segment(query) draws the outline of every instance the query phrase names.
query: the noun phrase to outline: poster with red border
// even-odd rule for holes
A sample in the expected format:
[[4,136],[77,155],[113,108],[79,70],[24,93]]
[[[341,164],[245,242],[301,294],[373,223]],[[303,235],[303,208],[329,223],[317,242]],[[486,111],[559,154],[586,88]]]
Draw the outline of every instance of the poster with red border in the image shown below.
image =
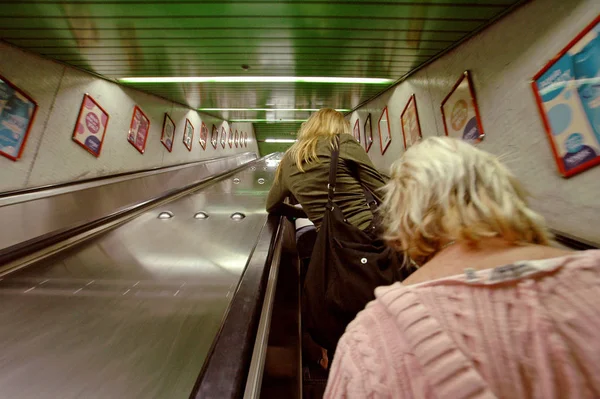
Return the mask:
[[199,140],[199,142],[204,151],[205,150],[206,150],[207,141],[208,137],[208,131],[207,127],[203,121],[201,125],[201,130]]
[[392,140],[390,127],[388,111],[387,105],[382,111],[382,113],[379,119],[378,126],[380,142],[381,154],[384,154],[391,143]]
[[149,130],[150,125],[150,121],[140,108],[136,105],[134,109],[129,131],[127,139],[141,154],[144,154]]
[[234,140],[234,135],[232,130],[230,126],[229,130],[228,143],[230,148],[233,148]]
[[598,80],[600,73],[600,14],[588,25],[533,77],[531,84],[545,131],[559,172],[564,177],[570,177],[600,164],[600,84]]
[[72,140],[88,152],[97,158],[100,156],[105,136],[109,118],[109,115],[87,92],[84,96],[72,136]]
[[365,151],[368,153],[373,143],[373,134],[372,129],[371,114],[369,113],[365,121],[364,126],[364,130],[363,128],[365,139]]
[[213,124],[212,126],[211,137],[210,141],[214,149],[217,149],[218,143],[218,131],[217,127]]
[[226,147],[226,135],[227,137],[226,131],[224,127],[221,127],[221,134],[220,141],[223,149],[227,148]]
[[409,99],[401,115],[401,123],[405,150],[412,146],[422,139],[422,134],[418,112],[417,107],[415,94],[412,94]]
[[469,71],[465,71],[461,77],[455,84],[448,95],[442,100],[441,111],[446,135],[474,143],[480,142],[484,137],[484,133],[479,112],[474,88]]
[[176,125],[167,113],[165,113],[161,137],[161,142],[169,152],[172,152],[174,137],[176,129]]
[[359,120],[358,118],[355,122],[353,131],[353,135],[356,140],[360,143],[361,143],[360,132],[360,125]]
[[22,155],[36,115],[38,107],[36,102],[28,95],[4,77],[0,75],[0,155],[1,155],[16,162]]
[[185,124],[183,138],[183,142],[189,152],[190,151],[192,150],[193,139],[194,133],[194,127],[191,122],[188,118],[186,118],[186,122]]

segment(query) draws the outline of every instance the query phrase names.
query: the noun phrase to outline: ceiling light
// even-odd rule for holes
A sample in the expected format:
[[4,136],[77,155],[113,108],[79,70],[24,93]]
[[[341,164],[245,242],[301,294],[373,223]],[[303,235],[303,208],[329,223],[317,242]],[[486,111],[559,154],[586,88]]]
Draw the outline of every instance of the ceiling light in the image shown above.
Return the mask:
[[294,143],[298,140],[290,139],[275,139],[267,138],[269,139],[265,139],[264,142],[269,143]]
[[305,119],[232,119],[228,121],[231,122],[271,122],[275,123],[280,122],[304,122],[307,120]]
[[181,77],[126,77],[117,79],[123,83],[344,83],[367,84],[388,84],[393,82],[393,79],[373,78],[357,78],[335,77],[308,77],[286,76],[228,76],[206,77],[183,76]]
[[[285,112],[283,111],[290,112],[314,112],[319,111],[319,108],[306,108],[302,109],[290,108],[198,108],[198,111],[280,111]],[[343,112],[347,112],[351,109],[336,109],[336,111]]]

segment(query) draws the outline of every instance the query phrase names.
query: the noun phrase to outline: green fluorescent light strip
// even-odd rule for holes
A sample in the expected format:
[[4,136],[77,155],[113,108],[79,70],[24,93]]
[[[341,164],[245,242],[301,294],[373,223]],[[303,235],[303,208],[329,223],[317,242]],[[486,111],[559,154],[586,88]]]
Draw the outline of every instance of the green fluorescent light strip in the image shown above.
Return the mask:
[[228,121],[231,122],[271,122],[275,123],[282,122],[304,122],[307,120],[305,119],[232,119]]
[[217,77],[126,77],[117,79],[121,82],[126,83],[344,83],[367,84],[388,84],[393,82],[393,79],[371,78],[356,78],[334,77],[308,77],[286,76],[219,76]]
[[294,143],[298,140],[290,139],[272,139],[268,138],[264,140],[264,142],[269,143]]
[[[315,112],[319,110],[318,108],[303,109],[287,108],[198,108],[198,111],[280,111],[309,112]],[[336,111],[343,112],[347,112],[351,110],[347,109],[336,109]]]

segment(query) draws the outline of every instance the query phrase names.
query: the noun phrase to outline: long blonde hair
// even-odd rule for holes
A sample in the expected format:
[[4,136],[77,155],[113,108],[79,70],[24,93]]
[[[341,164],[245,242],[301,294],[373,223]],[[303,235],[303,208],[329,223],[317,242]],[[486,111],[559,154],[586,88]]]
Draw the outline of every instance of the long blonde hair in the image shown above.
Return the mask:
[[383,206],[385,237],[391,245],[419,264],[425,263],[448,243],[458,240],[474,245],[486,237],[499,237],[515,244],[548,244],[548,234],[544,219],[528,207],[526,199],[527,194],[513,174],[493,155],[478,149],[463,141],[447,137],[431,137],[408,149],[392,167],[392,177],[385,187],[386,194]]
[[[284,157],[289,157],[299,170],[304,173],[305,166],[319,161],[316,149],[319,139],[324,137],[328,140],[330,145],[333,146],[335,136],[339,134],[350,134],[350,124],[341,113],[333,109],[324,108],[310,116],[310,118],[302,124],[297,136],[297,140],[286,152]],[[277,172],[277,178],[280,174],[281,163]]]

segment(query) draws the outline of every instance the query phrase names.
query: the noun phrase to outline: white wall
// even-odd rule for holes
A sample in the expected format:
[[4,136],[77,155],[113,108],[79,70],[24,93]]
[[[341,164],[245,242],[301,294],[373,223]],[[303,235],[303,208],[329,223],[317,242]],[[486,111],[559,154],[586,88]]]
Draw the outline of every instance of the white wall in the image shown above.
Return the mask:
[[[531,78],[600,13],[600,0],[533,0],[418,72],[396,87],[370,102],[350,116],[351,127],[359,117],[362,131],[367,114],[371,112],[374,142],[369,154],[376,166],[386,170],[404,151],[400,116],[410,96],[415,92],[423,136],[444,135],[444,130],[440,107],[442,101],[465,70],[471,70],[486,138],[479,147],[502,156],[504,161],[522,181],[533,195],[532,206],[543,214],[552,228],[600,243],[600,166],[568,179],[562,178],[558,173],[530,85]],[[387,104],[393,141],[385,154],[381,157],[377,124],[381,111]]]
[[[248,147],[230,149],[228,144],[224,150],[219,143],[215,150],[209,142],[204,151],[198,142],[202,120],[209,130],[208,141],[214,123],[220,131],[223,123],[228,131],[228,123],[152,95],[97,78],[90,74],[62,65],[0,42],[0,74],[31,96],[38,103],[38,111],[22,156],[16,163],[0,156],[0,192],[12,190],[73,181],[125,172],[172,165],[204,159],[226,156],[249,151],[259,154],[253,128],[251,123],[232,123],[233,130],[248,132],[249,139]],[[71,139],[84,93],[89,93],[109,114],[109,121],[100,157],[96,158],[84,150]],[[150,120],[150,129],[147,140],[145,154],[141,154],[126,140],[135,104],[139,106]],[[165,111],[169,113],[176,125],[176,134],[172,153],[168,152],[160,141]],[[182,141],[183,131],[186,117],[190,119],[195,129],[192,151],[188,151]]]

